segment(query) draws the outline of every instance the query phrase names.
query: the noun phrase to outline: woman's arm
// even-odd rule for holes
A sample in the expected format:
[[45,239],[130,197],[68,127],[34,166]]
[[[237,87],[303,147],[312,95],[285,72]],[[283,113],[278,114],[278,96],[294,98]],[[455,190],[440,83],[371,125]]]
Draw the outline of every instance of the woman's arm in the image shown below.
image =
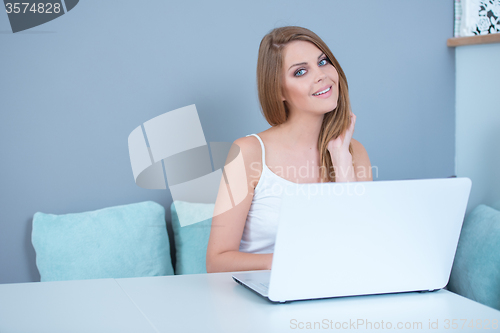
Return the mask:
[[271,269],[272,259],[273,254],[256,254],[240,252],[239,248],[247,216],[252,202],[254,191],[254,185],[259,178],[262,168],[256,169],[256,165],[261,165],[260,146],[257,140],[250,137],[245,137],[235,140],[227,159],[223,177],[222,177],[212,220],[212,225],[207,249],[206,268],[208,273],[232,271],[260,270]]

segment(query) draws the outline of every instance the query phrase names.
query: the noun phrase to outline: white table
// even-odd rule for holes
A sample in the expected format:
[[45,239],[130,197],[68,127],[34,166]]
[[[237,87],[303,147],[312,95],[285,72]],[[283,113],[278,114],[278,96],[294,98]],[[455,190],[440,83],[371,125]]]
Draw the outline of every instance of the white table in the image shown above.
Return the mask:
[[16,332],[29,333],[84,332],[156,332],[147,319],[138,309],[114,279],[92,280],[13,284],[0,284],[0,333],[7,333]]
[[[316,331],[334,331],[343,326],[342,332],[351,329],[370,331],[369,321],[374,331],[429,331],[436,332],[447,331],[477,331],[478,319],[484,325],[488,319],[491,333],[493,320],[500,324],[500,312],[445,290],[429,293],[408,293],[338,298],[275,304],[268,301],[233,281],[230,273],[208,274],[139,278],[0,285],[0,332],[169,332],[282,332],[313,331],[306,329],[309,322]],[[468,326],[474,320],[475,330]],[[466,319],[465,329],[461,330],[464,321],[459,319]],[[433,325],[436,329],[429,329],[429,324]],[[454,323],[459,329],[452,329]],[[448,322],[449,329],[445,329]]]

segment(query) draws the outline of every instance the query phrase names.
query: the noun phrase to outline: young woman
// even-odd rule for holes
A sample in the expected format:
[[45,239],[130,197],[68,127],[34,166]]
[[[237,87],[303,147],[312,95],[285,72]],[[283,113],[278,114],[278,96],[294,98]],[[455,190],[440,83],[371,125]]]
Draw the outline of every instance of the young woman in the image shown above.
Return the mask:
[[[243,187],[239,192],[247,193],[240,202],[231,204],[220,189],[215,208],[229,205],[231,209],[219,214],[214,213],[206,258],[207,272],[214,272],[271,269],[281,199],[284,187],[303,183],[372,181],[370,160],[362,144],[352,138],[356,117],[351,111],[346,77],[341,67],[326,44],[313,32],[302,27],[289,26],[274,29],[262,39],[258,56],[257,72],[258,94],[264,117],[272,127],[260,133],[237,139],[234,143],[239,149],[239,153],[242,157],[244,172],[232,172],[244,176]],[[236,187],[229,184],[232,191]],[[221,189],[225,184],[221,180]]]

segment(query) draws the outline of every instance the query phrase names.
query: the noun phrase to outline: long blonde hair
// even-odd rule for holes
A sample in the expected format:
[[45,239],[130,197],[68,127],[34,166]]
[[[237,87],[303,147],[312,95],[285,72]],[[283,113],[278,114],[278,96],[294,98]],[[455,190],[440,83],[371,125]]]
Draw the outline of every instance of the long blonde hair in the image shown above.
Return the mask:
[[[308,29],[296,26],[287,26],[274,29],[265,36],[260,43],[257,66],[257,82],[259,99],[264,117],[272,127],[284,123],[288,119],[289,111],[286,105],[281,99],[282,81],[283,52],[286,45],[292,41],[299,40],[311,42],[323,52],[339,74],[339,95],[336,108],[325,114],[322,123],[318,139],[318,148],[320,156],[320,172],[321,182],[335,182],[335,172],[327,146],[330,140],[337,138],[349,128],[351,108],[346,77],[340,65],[328,47],[321,38]],[[353,154],[352,144],[349,144],[349,153]]]

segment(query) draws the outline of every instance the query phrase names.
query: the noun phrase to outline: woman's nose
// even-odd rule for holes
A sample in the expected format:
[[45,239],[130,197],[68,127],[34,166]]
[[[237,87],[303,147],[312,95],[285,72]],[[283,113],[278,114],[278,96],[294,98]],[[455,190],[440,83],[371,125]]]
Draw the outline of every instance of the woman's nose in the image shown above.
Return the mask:
[[316,78],[316,82],[320,82],[320,81],[325,79],[326,77],[326,73],[322,70],[318,68],[317,71]]

